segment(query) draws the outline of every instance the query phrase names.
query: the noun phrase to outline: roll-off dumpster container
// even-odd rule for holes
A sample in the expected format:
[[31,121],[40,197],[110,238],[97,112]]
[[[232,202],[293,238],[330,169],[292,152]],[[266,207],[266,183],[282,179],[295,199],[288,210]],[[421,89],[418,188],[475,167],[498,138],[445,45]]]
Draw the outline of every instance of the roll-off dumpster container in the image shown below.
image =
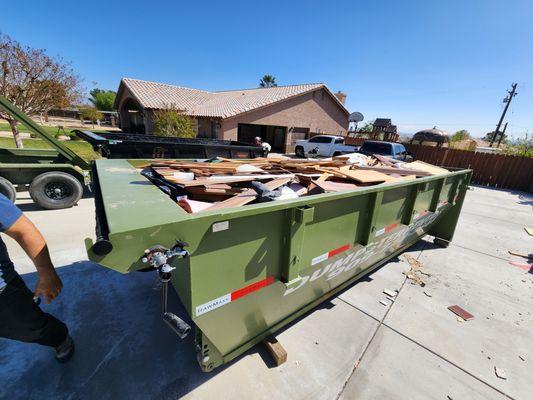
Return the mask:
[[[169,268],[163,273],[172,283],[195,326],[195,343],[201,368],[206,372],[231,360],[268,336],[395,256],[427,234],[435,236],[442,245],[452,240],[471,174],[470,170],[453,171],[440,175],[366,187],[346,192],[314,195],[300,198],[190,214],[184,211],[168,196],[147,180],[135,167],[139,160],[97,160],[92,170],[96,188],[97,240],[86,239],[89,259],[122,273],[145,269],[154,249],[163,249],[158,254],[167,255],[158,263]],[[165,275],[171,268],[175,268],[172,274]]]

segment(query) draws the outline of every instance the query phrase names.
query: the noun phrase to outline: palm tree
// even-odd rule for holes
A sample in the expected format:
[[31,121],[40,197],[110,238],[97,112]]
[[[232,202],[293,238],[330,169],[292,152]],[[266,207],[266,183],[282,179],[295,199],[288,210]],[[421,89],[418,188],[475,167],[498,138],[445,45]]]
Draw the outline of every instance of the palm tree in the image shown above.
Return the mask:
[[274,76],[267,74],[265,75],[264,75],[260,81],[260,82],[259,86],[263,88],[274,87],[276,87],[277,86],[276,79]]

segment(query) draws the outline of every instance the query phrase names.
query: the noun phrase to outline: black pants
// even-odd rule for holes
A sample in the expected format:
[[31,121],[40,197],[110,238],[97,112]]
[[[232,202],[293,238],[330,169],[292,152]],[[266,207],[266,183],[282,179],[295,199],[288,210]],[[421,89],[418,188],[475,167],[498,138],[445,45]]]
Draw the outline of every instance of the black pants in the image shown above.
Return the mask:
[[43,312],[33,301],[33,293],[29,290],[20,276],[17,276],[10,281],[0,294],[0,337],[27,342],[36,343],[47,346],[56,347],[66,339],[68,332],[66,325],[51,315]]

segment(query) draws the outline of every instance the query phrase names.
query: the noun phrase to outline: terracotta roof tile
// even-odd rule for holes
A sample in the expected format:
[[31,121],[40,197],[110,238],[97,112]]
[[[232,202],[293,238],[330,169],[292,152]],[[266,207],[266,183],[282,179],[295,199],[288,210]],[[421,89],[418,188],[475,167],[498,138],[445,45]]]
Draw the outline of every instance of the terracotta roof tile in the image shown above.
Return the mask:
[[342,105],[323,83],[318,83],[250,89],[214,92],[210,92],[165,84],[127,78],[123,78],[121,83],[126,86],[144,108],[152,108],[156,109],[175,108],[180,110],[189,115],[197,116],[227,118],[268,105],[324,87],[344,110]]

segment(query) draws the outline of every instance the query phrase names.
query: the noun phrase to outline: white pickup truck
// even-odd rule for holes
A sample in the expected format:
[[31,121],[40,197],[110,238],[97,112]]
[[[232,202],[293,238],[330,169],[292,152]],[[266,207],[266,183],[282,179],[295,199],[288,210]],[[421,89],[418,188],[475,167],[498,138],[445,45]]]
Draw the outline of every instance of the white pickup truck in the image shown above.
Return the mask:
[[344,137],[331,135],[318,135],[306,140],[297,140],[295,146],[295,153],[297,157],[317,157],[315,156],[329,157],[356,152],[357,148],[354,146],[349,146],[344,144]]

